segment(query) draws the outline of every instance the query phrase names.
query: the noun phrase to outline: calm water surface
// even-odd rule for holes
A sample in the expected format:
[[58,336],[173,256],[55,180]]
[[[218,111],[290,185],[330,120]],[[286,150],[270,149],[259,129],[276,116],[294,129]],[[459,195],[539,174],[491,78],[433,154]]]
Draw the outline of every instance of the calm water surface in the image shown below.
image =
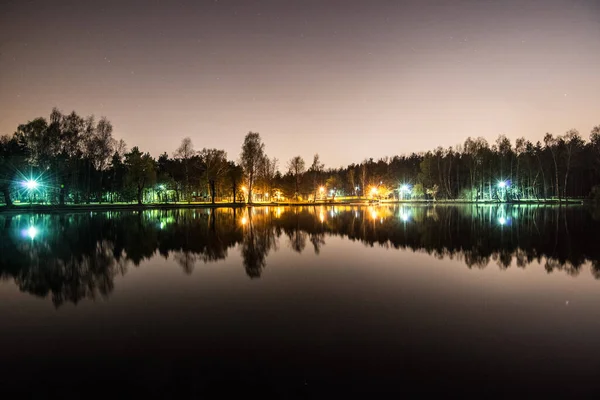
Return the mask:
[[519,206],[380,206],[376,207],[271,207],[243,209],[9,215],[0,213],[0,337],[1,349],[0,384],[5,390],[71,397],[118,397],[133,394],[162,397],[225,397],[230,395],[293,398],[338,397],[343,394],[454,395],[525,397],[544,394],[565,396],[600,395],[600,228],[599,218],[583,207]]

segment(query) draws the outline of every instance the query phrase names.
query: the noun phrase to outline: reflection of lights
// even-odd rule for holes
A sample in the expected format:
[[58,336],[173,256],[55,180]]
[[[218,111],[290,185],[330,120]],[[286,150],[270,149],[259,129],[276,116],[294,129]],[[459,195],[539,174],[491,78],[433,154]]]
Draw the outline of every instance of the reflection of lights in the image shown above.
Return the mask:
[[161,230],[164,229],[164,225],[165,226],[164,222],[160,222],[160,228]]
[[324,212],[321,209],[319,216],[319,220],[320,218],[321,223],[323,223],[325,218]]
[[403,222],[408,222],[410,218],[408,214],[406,213],[401,213],[400,217]]
[[30,179],[29,179],[22,182],[22,185],[29,190],[33,190],[37,188],[38,188],[39,184],[36,180]]
[[30,238],[32,241],[38,234],[38,229],[32,226],[22,232],[23,236],[26,237]]
[[241,221],[242,225],[246,225],[247,224],[247,220],[246,217],[243,217]]
[[377,212],[374,210],[371,211],[371,216],[373,220],[376,220],[378,215],[377,216]]
[[500,217],[499,216],[498,221],[500,225],[505,225],[507,223],[507,219],[504,217]]

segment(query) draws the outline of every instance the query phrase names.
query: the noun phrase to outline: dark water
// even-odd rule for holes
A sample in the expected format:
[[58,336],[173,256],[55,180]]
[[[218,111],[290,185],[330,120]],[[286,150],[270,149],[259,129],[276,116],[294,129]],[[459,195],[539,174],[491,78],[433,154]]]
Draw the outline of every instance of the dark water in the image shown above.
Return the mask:
[[584,207],[438,206],[434,207],[382,206],[378,207],[319,207],[238,209],[76,213],[56,215],[0,215],[0,385],[5,392],[85,398],[123,396],[221,398],[233,395],[272,398],[321,398],[388,393],[398,396],[455,395],[522,397],[551,394],[566,397],[600,394],[600,221]]

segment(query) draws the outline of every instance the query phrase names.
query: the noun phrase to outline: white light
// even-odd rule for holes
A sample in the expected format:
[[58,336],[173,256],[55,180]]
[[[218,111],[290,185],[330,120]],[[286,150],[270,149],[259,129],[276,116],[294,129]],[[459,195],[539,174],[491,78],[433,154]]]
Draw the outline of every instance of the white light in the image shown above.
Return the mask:
[[39,185],[37,181],[33,180],[27,180],[23,182],[23,184],[27,189],[31,190],[36,189]]
[[33,227],[29,227],[27,231],[27,236],[32,240],[37,236],[38,232],[36,228],[32,226]]
[[404,222],[408,222],[409,218],[409,215],[406,213],[402,213],[401,216],[402,221]]
[[497,219],[499,220],[498,221],[500,225],[505,225],[507,221],[506,222],[506,218],[502,217],[501,217]]
[[501,188],[505,188],[507,185],[508,184],[504,181],[500,181],[498,184],[499,187]]

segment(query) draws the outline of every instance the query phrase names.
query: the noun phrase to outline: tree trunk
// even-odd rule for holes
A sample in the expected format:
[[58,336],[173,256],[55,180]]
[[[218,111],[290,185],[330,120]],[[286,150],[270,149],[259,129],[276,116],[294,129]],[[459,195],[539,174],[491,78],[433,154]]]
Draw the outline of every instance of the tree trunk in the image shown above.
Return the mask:
[[138,186],[137,195],[138,206],[143,204],[142,201],[143,186]]
[[568,180],[570,169],[571,154],[569,153],[566,164],[566,169],[564,181],[563,194],[564,199],[567,199],[567,188]]
[[64,185],[61,185],[61,187],[59,193],[59,204],[60,206],[64,206],[65,202],[65,190]]
[[209,181],[211,193],[211,202],[214,206],[215,202],[216,191],[215,188],[215,180],[211,180]]
[[103,172],[101,169],[100,173],[100,177],[99,182],[100,182],[99,189],[99,204],[102,204],[103,190],[102,186],[103,176]]
[[559,184],[559,177],[557,164],[556,159],[553,154],[554,165],[555,167],[555,173],[556,189],[556,193],[558,197],[559,203],[561,202],[561,196]]
[[233,181],[232,189],[233,191],[233,204],[236,204],[237,188],[237,182]]
[[8,185],[4,185],[2,188],[2,190],[4,198],[5,203],[7,207],[11,207],[13,204],[12,200],[10,196],[10,191]]

